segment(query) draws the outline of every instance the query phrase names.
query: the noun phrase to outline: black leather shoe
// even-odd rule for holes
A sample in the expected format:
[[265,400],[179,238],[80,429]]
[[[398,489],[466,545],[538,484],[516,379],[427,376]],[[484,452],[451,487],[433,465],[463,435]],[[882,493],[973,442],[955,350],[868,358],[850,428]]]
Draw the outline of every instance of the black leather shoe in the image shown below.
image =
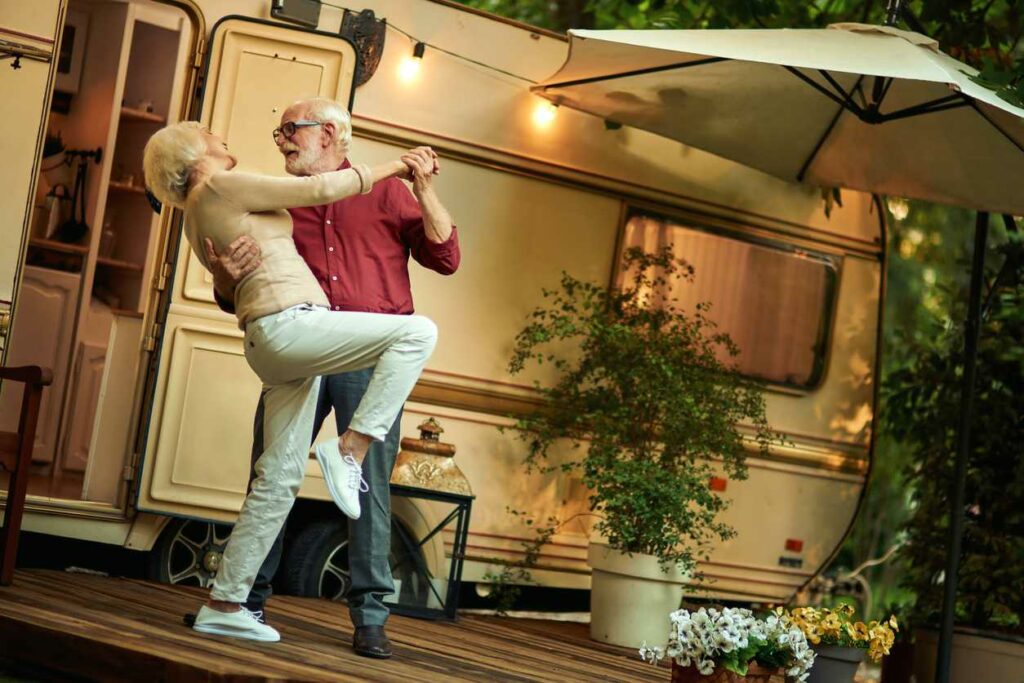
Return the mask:
[[359,655],[372,658],[385,659],[392,657],[391,644],[385,633],[383,626],[364,626],[356,628],[353,637],[353,649]]

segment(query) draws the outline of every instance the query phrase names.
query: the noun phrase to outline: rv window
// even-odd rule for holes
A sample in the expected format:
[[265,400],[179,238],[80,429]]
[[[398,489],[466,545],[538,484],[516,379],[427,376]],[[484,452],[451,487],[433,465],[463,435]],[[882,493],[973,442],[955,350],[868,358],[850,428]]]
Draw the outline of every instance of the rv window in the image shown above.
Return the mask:
[[[640,247],[649,253],[671,244],[674,253],[695,268],[694,283],[676,282],[670,291],[656,293],[663,300],[675,298],[679,307],[691,312],[698,302],[709,302],[711,306],[709,317],[738,344],[741,354],[735,361],[743,374],[778,384],[804,389],[814,387],[821,380],[829,338],[837,278],[837,260],[832,257],[780,244],[739,235],[714,232],[667,217],[632,211],[627,216],[621,248]],[[626,274],[619,271],[616,277],[620,285]]]

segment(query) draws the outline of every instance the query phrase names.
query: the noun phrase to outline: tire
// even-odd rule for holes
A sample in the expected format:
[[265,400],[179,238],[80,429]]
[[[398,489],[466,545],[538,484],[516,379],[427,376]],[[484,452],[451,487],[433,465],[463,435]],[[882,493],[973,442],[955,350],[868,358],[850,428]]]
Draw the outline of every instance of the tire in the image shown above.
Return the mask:
[[232,525],[187,519],[176,519],[169,524],[150,553],[147,571],[149,579],[165,583],[209,588],[212,584],[231,530]]
[[[331,518],[314,520],[297,532],[284,557],[283,575],[284,593],[291,595],[322,598],[337,601],[343,600],[351,584],[348,557],[348,525],[345,519]],[[425,564],[421,551],[405,529],[397,520],[392,520],[390,563],[396,584],[401,586],[398,600],[403,603],[424,600],[429,589],[423,576]]]

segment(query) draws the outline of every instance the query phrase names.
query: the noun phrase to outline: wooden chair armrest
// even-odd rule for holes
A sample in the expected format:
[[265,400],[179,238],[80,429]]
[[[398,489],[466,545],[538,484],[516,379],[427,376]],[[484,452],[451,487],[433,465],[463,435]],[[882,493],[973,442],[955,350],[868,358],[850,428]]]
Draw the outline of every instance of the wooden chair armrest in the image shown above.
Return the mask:
[[53,372],[48,368],[44,368],[37,366],[20,366],[18,367],[0,367],[0,380],[6,379],[28,384],[47,386],[53,383]]

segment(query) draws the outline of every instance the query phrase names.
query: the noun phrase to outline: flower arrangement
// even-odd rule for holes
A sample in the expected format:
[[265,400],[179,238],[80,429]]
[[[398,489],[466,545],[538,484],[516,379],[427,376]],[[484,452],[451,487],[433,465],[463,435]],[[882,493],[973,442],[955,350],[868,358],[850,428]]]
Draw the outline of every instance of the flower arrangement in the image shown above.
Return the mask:
[[884,622],[872,620],[866,624],[860,621],[853,621],[854,609],[851,605],[843,605],[835,609],[805,607],[795,608],[786,613],[779,610],[780,614],[788,617],[789,621],[799,629],[810,643],[867,649],[869,658],[876,662],[889,653],[898,630],[898,623],[894,615]]
[[682,608],[668,615],[671,622],[669,642],[665,648],[643,646],[640,650],[641,658],[654,664],[665,656],[670,656],[681,667],[695,667],[703,677],[712,675],[718,667],[744,677],[753,663],[772,669],[785,668],[787,676],[797,681],[805,681],[815,657],[803,632],[793,624],[789,616],[784,613],[773,613],[762,619],[756,618],[750,610],[739,608],[701,608],[694,613]]

